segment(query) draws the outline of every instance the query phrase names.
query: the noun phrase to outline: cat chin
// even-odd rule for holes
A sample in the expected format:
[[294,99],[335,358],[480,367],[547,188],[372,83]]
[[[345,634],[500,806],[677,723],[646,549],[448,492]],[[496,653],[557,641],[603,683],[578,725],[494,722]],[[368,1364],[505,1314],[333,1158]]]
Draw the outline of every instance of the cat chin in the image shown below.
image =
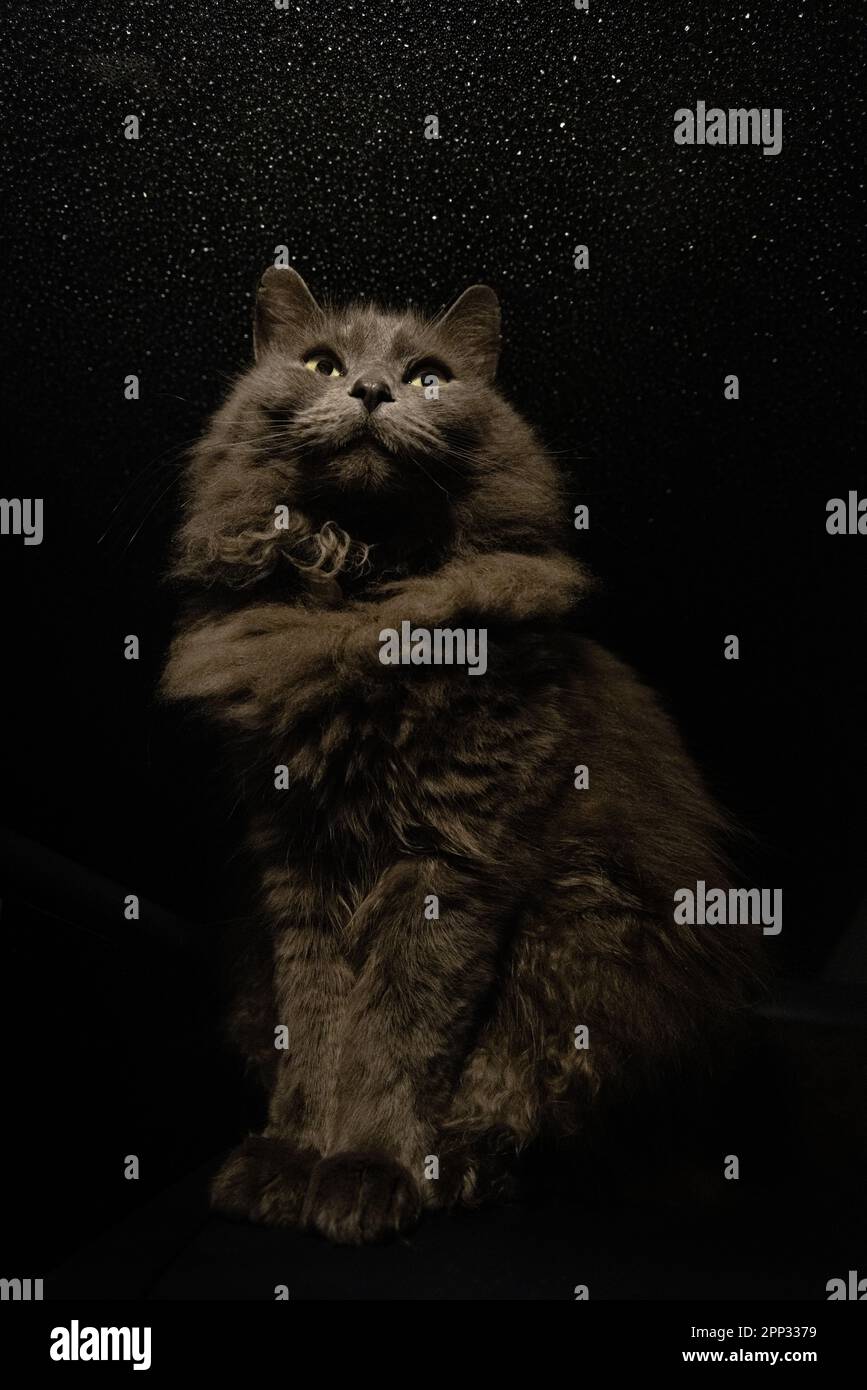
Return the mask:
[[376,490],[393,485],[395,472],[394,463],[384,450],[371,443],[364,442],[342,451],[330,460],[327,469],[327,475],[330,481],[342,488],[357,488],[363,490]]

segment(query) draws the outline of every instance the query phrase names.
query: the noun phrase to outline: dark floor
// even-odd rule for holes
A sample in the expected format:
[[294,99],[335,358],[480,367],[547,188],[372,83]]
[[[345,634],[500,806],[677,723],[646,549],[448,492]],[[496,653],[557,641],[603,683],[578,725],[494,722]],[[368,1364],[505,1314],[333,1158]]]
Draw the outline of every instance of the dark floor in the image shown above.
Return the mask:
[[863,1220],[857,1231],[850,1212],[809,1198],[764,1209],[753,1204],[692,1219],[687,1211],[674,1212],[635,1205],[532,1204],[429,1219],[409,1239],[387,1247],[335,1248],[314,1237],[235,1224],[207,1213],[204,1172],[190,1175],[62,1265],[46,1282],[47,1298],[194,1300],[274,1300],[277,1285],[285,1285],[292,1300],[574,1300],[576,1285],[586,1285],[592,1299],[739,1300],[824,1299],[827,1279],[846,1273],[865,1248]]

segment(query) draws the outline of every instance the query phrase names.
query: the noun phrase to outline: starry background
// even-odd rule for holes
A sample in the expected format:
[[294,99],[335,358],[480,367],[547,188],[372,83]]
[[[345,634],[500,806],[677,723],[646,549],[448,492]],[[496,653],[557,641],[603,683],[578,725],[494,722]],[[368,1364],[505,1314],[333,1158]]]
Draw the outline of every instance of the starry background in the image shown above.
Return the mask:
[[[8,223],[3,417],[12,441],[5,469],[5,495],[45,497],[46,539],[40,548],[2,541],[14,602],[4,632],[10,736],[5,739],[5,823],[192,917],[204,917],[237,828],[212,811],[213,748],[151,699],[171,624],[171,600],[157,582],[176,512],[179,459],[249,353],[251,297],[259,274],[282,243],[315,292],[441,306],[475,280],[491,282],[504,301],[503,387],[557,452],[570,478],[571,501],[591,506],[591,531],[570,539],[606,583],[589,624],[663,691],[714,787],[756,837],[744,863],[746,881],[785,888],[786,926],[775,948],[785,969],[816,970],[863,895],[863,686],[856,671],[863,642],[863,540],[825,535],[825,501],[865,482],[857,460],[863,357],[856,300],[859,187],[853,141],[863,105],[854,58],[854,6],[747,1],[726,7],[593,1],[586,15],[567,0],[503,0],[458,5],[315,3],[103,3],[16,5],[10,17],[4,121]],[[673,145],[673,111],[700,98],[711,104],[784,108],[782,153]],[[142,637],[140,663],[120,659],[126,632]],[[740,662],[721,659],[725,634],[741,637]],[[723,377],[738,373],[742,399],[723,401]],[[141,401],[123,399],[126,374],[141,376]],[[573,268],[575,245],[590,246],[590,270]],[[122,137],[127,114],[140,117],[141,139]],[[441,139],[424,139],[426,115],[438,115]]]
[[[820,971],[864,896],[864,538],[825,535],[825,501],[867,484],[856,446],[863,436],[859,127],[864,91],[853,4],[776,0],[725,5],[592,0],[586,15],[567,0],[293,2],[285,13],[268,0],[27,2],[7,6],[2,118],[6,265],[2,389],[5,496],[45,498],[45,539],[40,548],[2,537],[4,706],[0,824],[120,886],[81,885],[37,853],[19,881],[3,884],[3,1097],[21,1141],[3,1150],[6,1255],[28,1273],[236,1137],[229,1078],[214,1056],[215,1020],[199,1016],[202,973],[145,946],[121,920],[118,893],[134,892],[195,922],[230,917],[238,816],[223,809],[219,752],[206,732],[153,702],[174,604],[159,580],[176,515],[180,459],[249,353],[254,284],[281,244],[316,293],[440,307],[475,280],[493,284],[504,304],[503,388],[557,453],[570,481],[564,536],[605,581],[587,625],[662,691],[714,788],[753,836],[742,858],[743,882],[784,889],[784,931],[770,946],[782,972],[804,977]],[[696,103],[783,108],[783,152],[674,146],[673,112]],[[772,1239],[763,1208],[753,1257],[733,1226],[732,1287],[744,1290],[742,1260],[767,1271]],[[595,1237],[581,1215],[581,1250],[618,1248],[605,1215]],[[836,1192],[839,1149],[806,1187]],[[117,1154],[142,1154],[142,1182],[124,1183]],[[589,504],[591,531],[573,532],[571,507]],[[676,1265],[670,1229],[646,1241]],[[124,634],[140,635],[142,660],[122,660]],[[740,401],[723,401],[725,374],[740,376]],[[740,661],[722,660],[727,633],[741,637]],[[795,1256],[782,1239],[775,1292]],[[142,399],[125,401],[123,380],[139,374]],[[576,245],[590,246],[590,270],[574,270]],[[123,120],[138,115],[142,138],[124,139]],[[246,1248],[223,1263],[246,1278]],[[429,114],[440,118],[440,140],[423,138]],[[687,1293],[698,1257],[683,1256]],[[550,1248],[531,1225],[528,1250]]]

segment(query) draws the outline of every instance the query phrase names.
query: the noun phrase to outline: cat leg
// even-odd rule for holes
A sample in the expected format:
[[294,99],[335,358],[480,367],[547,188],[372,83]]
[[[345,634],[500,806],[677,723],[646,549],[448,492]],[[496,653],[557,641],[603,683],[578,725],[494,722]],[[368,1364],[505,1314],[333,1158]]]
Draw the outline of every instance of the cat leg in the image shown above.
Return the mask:
[[[624,908],[576,915],[573,904],[551,903],[545,918],[525,918],[516,934],[499,982],[496,1004],[463,1069],[439,1135],[437,1179],[424,1185],[427,1203],[434,1207],[475,1206],[486,1200],[512,1196],[517,1190],[521,1155],[540,1140],[587,1146],[595,1129],[599,1103],[639,1071],[652,1039],[658,1047],[663,1023],[651,1010],[662,1001],[646,978],[648,963],[658,957],[653,945],[654,923],[633,916]],[[609,942],[617,943],[618,951],[606,950]]]
[[476,1208],[489,1203],[500,1203],[516,1198],[520,1189],[519,1159],[522,1147],[521,1137],[511,1128],[491,1123],[478,1131],[467,1131],[460,1127],[444,1131],[434,1145],[436,1152],[427,1156],[422,1194],[423,1204],[431,1209],[448,1209],[456,1207]]
[[[326,1153],[313,1172],[304,1209],[304,1223],[335,1242],[356,1244],[385,1239],[410,1227],[420,1214],[424,1162],[466,1053],[480,1004],[493,980],[505,908],[501,886],[479,882],[436,859],[406,860],[386,870],[351,922],[351,947],[360,966],[342,1019],[339,1069]],[[440,918],[428,921],[423,908],[430,893],[438,896]]]
[[249,1221],[259,1225],[298,1226],[311,1172],[317,1156],[314,1152],[299,1150],[276,1138],[252,1135],[235,1148],[221,1166],[210,1186],[210,1203],[213,1209],[232,1219]]
[[211,1186],[211,1204],[225,1215],[268,1225],[298,1225],[311,1171],[324,1149],[337,1055],[340,1012],[352,982],[352,973],[338,947],[334,928],[313,917],[312,904],[321,905],[321,897],[290,868],[282,867],[268,876],[268,905],[292,924],[274,929],[272,993],[262,997],[261,1008],[270,1010],[273,1017],[260,1021],[265,1041],[269,1034],[272,1051],[268,1120],[263,1135],[249,1137],[229,1155]]
[[640,1169],[630,1150],[620,1151],[613,1137],[637,1121],[646,1134],[648,1166],[653,1144],[666,1143],[666,1079],[676,1077],[675,1092],[701,1076],[711,1057],[736,1047],[744,1025],[742,1000],[727,988],[696,944],[673,941],[667,923],[619,901],[616,887],[599,884],[593,901],[577,911],[573,902],[550,903],[544,919],[526,921],[517,935],[494,1010],[465,1066],[440,1135],[439,1180],[425,1184],[430,1206],[474,1205],[490,1196],[511,1195],[520,1158],[531,1149],[544,1160],[545,1182],[556,1170],[567,1183],[631,1179]]
[[426,1168],[423,1197],[430,1208],[476,1207],[488,1202],[508,1200],[518,1195],[520,1184],[520,1161],[522,1153],[539,1135],[541,1109],[535,1052],[541,1020],[534,1012],[532,995],[520,993],[512,960],[499,979],[495,1005],[463,1067],[435,1143]]

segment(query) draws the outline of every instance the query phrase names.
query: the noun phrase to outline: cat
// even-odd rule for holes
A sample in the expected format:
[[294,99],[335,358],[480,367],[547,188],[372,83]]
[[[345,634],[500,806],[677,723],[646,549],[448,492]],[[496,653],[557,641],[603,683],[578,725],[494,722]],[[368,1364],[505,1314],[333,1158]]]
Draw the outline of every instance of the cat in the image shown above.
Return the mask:
[[[337,1243],[376,1242],[409,1230],[425,1209],[467,1206],[513,1193],[519,1157],[547,1138],[581,1146],[605,1112],[693,1065],[736,1034],[758,974],[755,932],[675,925],[672,894],[700,880],[724,887],[726,824],[656,698],[621,661],[574,630],[569,617],[596,583],[562,543],[566,512],[559,474],[534,433],[494,385],[500,342],[499,300],[491,289],[475,284],[433,320],[364,303],[323,308],[295,270],[270,267],[260,281],[254,315],[254,363],[239,378],[191,457],[171,571],[185,602],[160,687],[165,699],[191,702],[223,732],[246,808],[260,900],[245,929],[230,1030],[268,1094],[268,1124],[229,1155],[211,1186],[212,1206],[234,1218],[315,1231]],[[383,664],[382,633],[413,628],[486,631],[487,670],[473,678],[465,665]]]

